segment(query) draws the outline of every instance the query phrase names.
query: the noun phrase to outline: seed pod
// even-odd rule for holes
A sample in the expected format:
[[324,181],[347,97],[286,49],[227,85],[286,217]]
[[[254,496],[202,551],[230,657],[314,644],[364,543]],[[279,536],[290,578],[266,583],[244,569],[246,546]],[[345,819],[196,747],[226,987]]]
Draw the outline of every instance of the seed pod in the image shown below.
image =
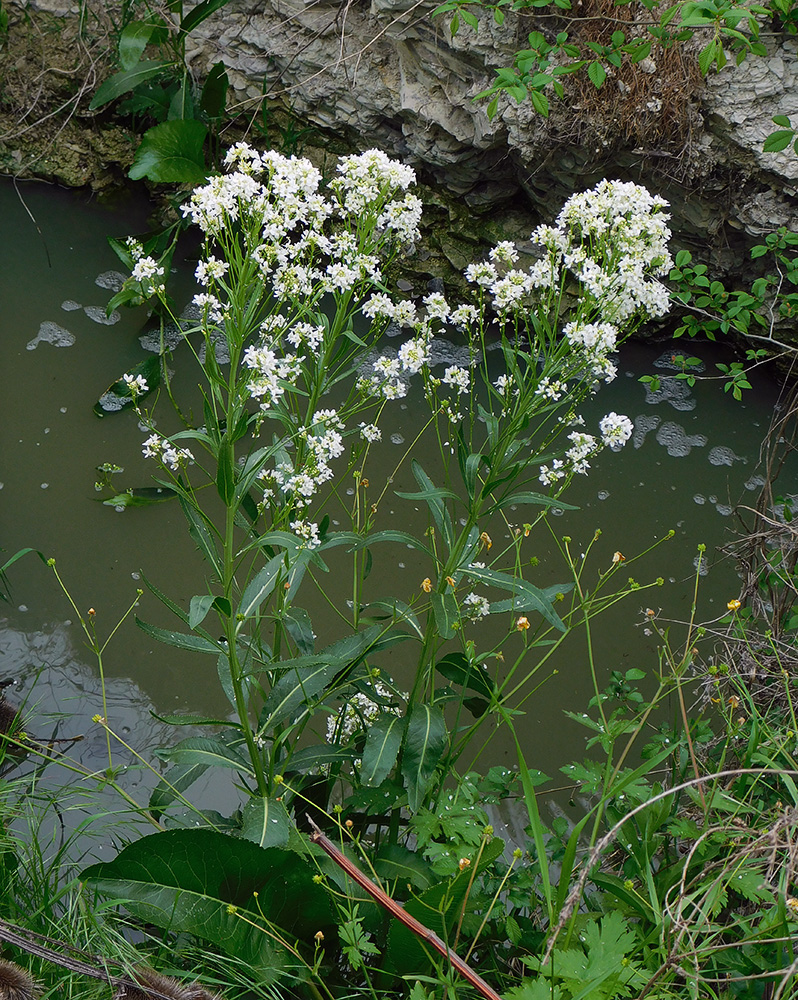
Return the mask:
[[[175,979],[161,974],[152,970],[147,969],[136,971],[132,977],[140,985],[137,987],[119,986],[112,1000],[162,1000],[166,998],[170,1000],[222,1000],[218,996],[209,992],[203,987],[196,983],[184,984]],[[4,999],[0,994],[0,1000]]]
[[37,1000],[41,993],[39,984],[23,969],[14,963],[0,959],[0,1000]]

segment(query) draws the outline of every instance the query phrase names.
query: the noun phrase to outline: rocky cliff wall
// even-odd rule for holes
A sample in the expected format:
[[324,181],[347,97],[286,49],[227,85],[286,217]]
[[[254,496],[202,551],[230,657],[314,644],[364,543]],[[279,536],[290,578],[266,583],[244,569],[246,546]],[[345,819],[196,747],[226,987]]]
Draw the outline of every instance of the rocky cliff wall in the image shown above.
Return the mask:
[[240,107],[257,112],[265,88],[270,103],[288,108],[297,119],[354,147],[380,146],[414,165],[421,175],[453,195],[447,210],[456,224],[459,206],[470,216],[495,226],[500,219],[519,224],[524,216],[552,217],[568,194],[608,175],[641,180],[672,202],[675,228],[686,246],[714,240],[717,256],[731,270],[743,259],[733,251],[743,235],[757,236],[780,225],[798,227],[798,158],[792,152],[765,154],[760,150],[774,114],[798,115],[798,53],[795,39],[771,36],[768,57],[753,57],[703,81],[689,53],[657,63],[657,53],[596,91],[585,81],[571,86],[564,102],[555,102],[548,120],[537,115],[528,101],[519,105],[503,96],[495,119],[488,120],[485,101],[473,99],[492,82],[494,67],[508,66],[536,21],[509,14],[501,27],[484,15],[477,31],[463,25],[453,39],[444,19],[430,16],[435,4],[405,0],[309,0],[234,0],[191,37],[189,58],[199,74],[219,59],[225,63]]

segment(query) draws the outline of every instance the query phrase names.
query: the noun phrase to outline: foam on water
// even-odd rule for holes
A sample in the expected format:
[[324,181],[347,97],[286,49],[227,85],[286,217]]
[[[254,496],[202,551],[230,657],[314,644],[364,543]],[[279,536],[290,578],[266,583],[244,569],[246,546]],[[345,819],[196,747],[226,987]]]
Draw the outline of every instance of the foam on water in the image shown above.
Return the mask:
[[76,339],[74,334],[57,324],[51,321],[45,321],[41,323],[37,336],[26,345],[28,350],[32,350],[36,349],[39,343],[49,343],[55,347],[70,347],[74,345]]
[[115,325],[121,318],[120,314],[117,310],[113,310],[111,314],[107,316],[105,307],[97,306],[86,306],[82,308],[84,312],[92,321],[102,325]]
[[715,446],[708,452],[708,460],[712,465],[719,466],[724,465],[732,467],[735,461],[747,462],[746,458],[736,455],[731,448],[724,446]]
[[696,399],[692,396],[689,385],[684,381],[669,377],[661,379],[659,387],[654,391],[646,384],[646,403],[650,405],[657,405],[663,402],[669,403],[673,408],[679,411],[692,411],[696,406]]
[[661,422],[661,417],[657,415],[642,414],[635,417],[634,422],[634,429],[632,441],[635,449],[639,449],[643,444],[649,432],[658,428]]
[[118,271],[112,270],[100,273],[95,279],[95,286],[115,292],[119,292],[128,276]]
[[670,421],[662,424],[657,433],[657,441],[666,448],[671,457],[686,457],[694,447],[702,447],[706,445],[708,440],[706,436],[701,434],[688,435],[682,426]]

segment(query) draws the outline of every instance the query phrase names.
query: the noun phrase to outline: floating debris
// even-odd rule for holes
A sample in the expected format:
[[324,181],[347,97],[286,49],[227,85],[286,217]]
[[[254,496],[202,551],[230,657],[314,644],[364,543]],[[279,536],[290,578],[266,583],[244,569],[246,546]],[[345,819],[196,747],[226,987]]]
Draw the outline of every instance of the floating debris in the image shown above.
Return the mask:
[[694,447],[704,447],[708,441],[707,437],[701,434],[693,435],[688,435],[682,426],[672,422],[665,422],[657,432],[657,441],[667,449],[669,455],[673,457],[686,457]]
[[95,285],[101,288],[116,292],[121,290],[125,281],[129,277],[119,272],[114,270],[111,270],[100,273],[95,279]]

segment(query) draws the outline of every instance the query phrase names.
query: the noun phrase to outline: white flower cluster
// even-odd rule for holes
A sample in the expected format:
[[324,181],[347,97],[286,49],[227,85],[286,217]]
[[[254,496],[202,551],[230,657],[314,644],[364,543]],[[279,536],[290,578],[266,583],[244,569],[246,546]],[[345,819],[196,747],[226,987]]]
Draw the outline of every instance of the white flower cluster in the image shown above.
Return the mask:
[[[327,719],[327,743],[344,743],[357,733],[367,729],[384,713],[388,712],[397,715],[402,714],[399,707],[390,708],[382,706],[362,692],[357,692],[341,708],[338,714]],[[373,693],[382,699],[389,700],[393,695],[384,685],[377,681],[372,684]]]
[[668,226],[667,202],[636,183],[604,180],[591,190],[574,195],[566,202],[553,227],[541,226],[532,235],[533,242],[545,247],[553,258],[559,258],[592,295],[602,316],[617,323],[638,315],[645,317],[660,317],[669,310],[668,290],[656,279],[670,271],[672,260],[667,245],[671,235]]
[[135,280],[149,284],[154,292],[162,292],[165,287],[162,279],[165,273],[164,268],[157,263],[152,257],[146,256],[139,256],[132,270],[132,276]]
[[171,442],[154,432],[143,442],[142,451],[146,458],[156,458],[173,471],[177,471],[181,466],[194,461],[194,456],[188,449],[178,448]]
[[146,394],[149,390],[149,386],[145,378],[141,375],[133,376],[125,372],[122,377],[122,381],[124,382],[134,399],[139,395]]
[[593,189],[574,195],[567,201],[553,226],[541,225],[531,235],[532,242],[544,249],[544,255],[525,270],[517,267],[518,250],[510,241],[500,242],[491,252],[489,261],[468,265],[465,278],[487,292],[495,309],[504,317],[527,308],[536,294],[559,285],[565,269],[575,275],[592,297],[599,313],[605,320],[622,323],[633,318],[658,317],[669,311],[668,291],[657,279],[668,272],[673,262],[666,246],[670,236],[666,202],[635,183],[604,180]]
[[263,486],[263,501],[290,499],[296,508],[307,507],[323,483],[333,478],[334,473],[329,463],[342,455],[345,450],[342,433],[345,428],[335,409],[318,410],[313,416],[310,431],[303,429],[299,436],[299,443],[305,447],[297,448],[296,467],[287,461],[280,462],[274,470],[265,469],[260,475]]
[[302,358],[292,354],[280,355],[272,346],[262,343],[247,347],[242,359],[245,366],[251,370],[252,376],[247,385],[249,393],[259,404],[261,411],[266,411],[274,407],[284,395],[286,383],[297,375]]
[[587,474],[590,468],[589,460],[606,446],[617,452],[629,439],[633,431],[633,422],[626,416],[611,412],[600,420],[601,441],[591,434],[581,431],[572,431],[568,436],[570,445],[562,459],[554,459],[550,466],[544,465],[539,468],[539,481],[547,486],[553,485],[570,473]]
[[303,540],[304,546],[309,549],[317,548],[322,543],[318,533],[318,525],[315,523],[299,519],[290,523],[290,528],[297,536]]
[[461,609],[471,621],[477,621],[490,614],[490,603],[488,599],[474,592],[470,592],[462,602]]

